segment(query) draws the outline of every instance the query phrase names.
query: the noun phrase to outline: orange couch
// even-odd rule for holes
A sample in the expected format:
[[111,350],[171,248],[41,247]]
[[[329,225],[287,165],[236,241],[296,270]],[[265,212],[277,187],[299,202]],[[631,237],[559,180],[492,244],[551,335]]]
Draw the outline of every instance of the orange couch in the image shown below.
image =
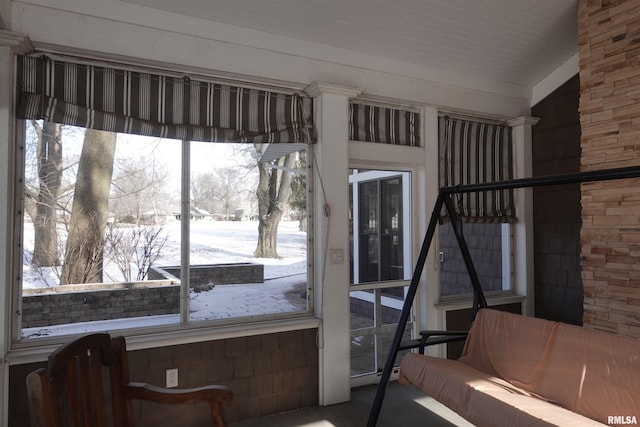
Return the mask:
[[555,322],[488,309],[481,309],[469,333],[462,355],[459,360],[449,360],[411,353],[404,357],[401,363],[400,383],[412,383],[477,426],[580,426],[605,425],[622,420],[640,422],[640,340]]

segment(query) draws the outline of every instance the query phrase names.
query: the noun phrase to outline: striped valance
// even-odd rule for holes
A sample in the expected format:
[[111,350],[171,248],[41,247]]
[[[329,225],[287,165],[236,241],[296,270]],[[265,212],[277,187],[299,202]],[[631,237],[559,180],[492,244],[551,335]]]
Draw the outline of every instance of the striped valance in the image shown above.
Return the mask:
[[349,140],[373,142],[389,144],[411,146],[420,146],[420,117],[419,113],[405,110],[382,107],[363,104],[349,103]]
[[[486,183],[514,179],[511,129],[505,125],[481,123],[474,121],[444,117],[440,117],[439,122],[440,183],[441,187],[451,187],[459,185]],[[467,222],[489,222],[494,223],[515,221],[515,210],[512,190],[501,190],[499,191],[488,191],[455,195],[455,204],[462,219]]]
[[307,97],[195,80],[185,77],[177,77],[55,60],[45,56],[37,57],[18,56],[18,96],[17,117],[25,119],[42,119],[59,123],[109,131],[178,139],[219,142],[309,142],[312,131],[312,99]]

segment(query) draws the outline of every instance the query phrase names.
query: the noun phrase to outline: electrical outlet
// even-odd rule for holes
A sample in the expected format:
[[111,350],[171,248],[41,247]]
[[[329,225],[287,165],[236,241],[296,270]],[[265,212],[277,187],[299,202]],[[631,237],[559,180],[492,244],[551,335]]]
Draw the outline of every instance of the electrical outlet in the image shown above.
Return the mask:
[[176,368],[172,369],[167,369],[166,372],[166,387],[169,388],[173,388],[178,386],[178,370],[179,369]]

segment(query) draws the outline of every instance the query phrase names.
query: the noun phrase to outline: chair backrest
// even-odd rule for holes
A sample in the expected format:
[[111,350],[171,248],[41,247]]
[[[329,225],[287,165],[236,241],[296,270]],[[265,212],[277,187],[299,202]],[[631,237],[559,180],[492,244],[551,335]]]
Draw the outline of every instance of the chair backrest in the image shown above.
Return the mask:
[[59,348],[49,356],[47,369],[41,369],[30,374],[27,378],[27,383],[32,427],[83,427],[87,426],[98,427],[118,426],[129,427],[133,424],[129,403],[124,399],[121,387],[128,382],[128,370],[126,364],[126,351],[122,337],[112,339],[106,332],[84,336]]

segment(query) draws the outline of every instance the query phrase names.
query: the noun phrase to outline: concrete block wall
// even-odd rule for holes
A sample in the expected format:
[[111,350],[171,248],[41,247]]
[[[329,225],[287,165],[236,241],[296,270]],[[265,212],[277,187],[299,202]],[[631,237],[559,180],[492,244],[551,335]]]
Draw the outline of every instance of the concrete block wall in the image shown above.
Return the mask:
[[[578,19],[580,54],[580,115],[582,135],[581,140],[581,169],[585,171],[636,165],[640,165],[640,0],[585,0],[579,2]],[[582,222],[581,241],[582,275],[584,290],[584,326],[640,338],[640,221],[640,179],[582,184]]]

